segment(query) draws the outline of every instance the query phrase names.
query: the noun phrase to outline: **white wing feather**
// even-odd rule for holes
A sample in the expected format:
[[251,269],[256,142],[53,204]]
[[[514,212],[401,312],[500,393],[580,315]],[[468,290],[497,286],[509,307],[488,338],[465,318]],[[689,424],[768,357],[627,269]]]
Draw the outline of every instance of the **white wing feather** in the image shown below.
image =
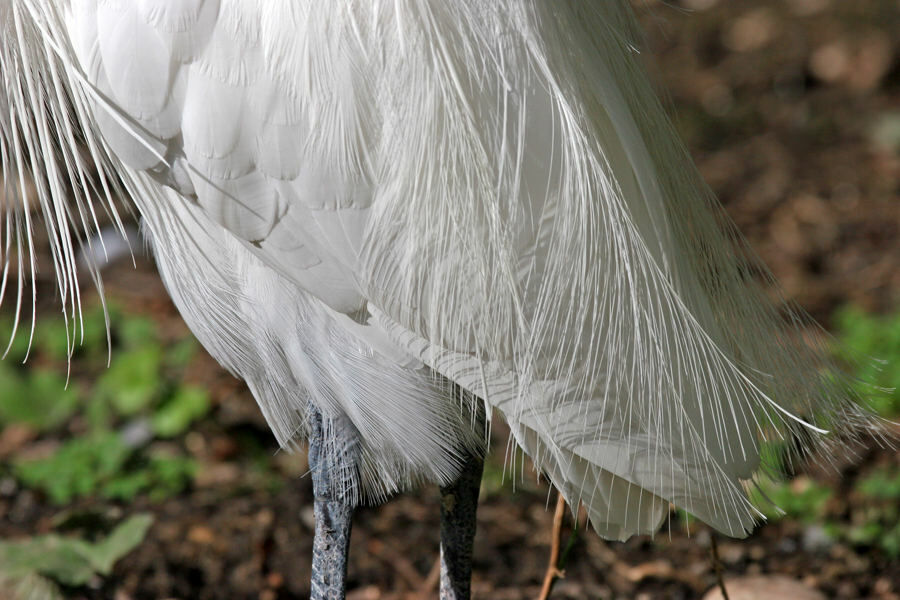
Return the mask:
[[[739,237],[711,199],[642,73],[635,26],[626,1],[317,2],[229,0],[80,0],[61,10],[35,0],[12,0],[22,15],[13,27],[57,28],[58,48],[34,47],[22,59],[13,43],[0,44],[4,64],[43,60],[78,72],[60,86],[73,101],[100,165],[121,176],[146,221],[164,279],[187,321],[214,356],[248,382],[282,445],[302,436],[306,401],[350,420],[365,446],[361,480],[348,483],[377,498],[422,478],[445,481],[454,474],[460,449],[475,444],[466,407],[426,367],[483,399],[509,422],[517,442],[572,503],[584,502],[599,533],[617,539],[656,529],[673,501],[730,535],[744,535],[758,516],[743,490],[760,466],[762,440],[794,435],[812,445],[838,439],[823,430],[871,425],[846,386],[830,377],[822,343],[810,349],[794,335],[808,323],[794,311],[782,319],[753,282]],[[62,201],[53,189],[43,194],[46,210]],[[12,128],[5,124],[2,139],[10,144]],[[4,158],[4,175],[18,169]]]

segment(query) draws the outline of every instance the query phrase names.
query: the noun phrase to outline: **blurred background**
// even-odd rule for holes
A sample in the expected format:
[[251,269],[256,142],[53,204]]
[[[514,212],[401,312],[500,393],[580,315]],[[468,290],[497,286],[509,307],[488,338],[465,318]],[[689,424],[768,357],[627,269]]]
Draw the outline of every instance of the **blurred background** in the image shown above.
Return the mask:
[[[49,254],[42,258],[38,328],[26,365],[27,335],[18,334],[0,368],[0,598],[12,597],[13,582],[26,578],[39,597],[130,600],[172,598],[239,598],[272,600],[307,597],[313,518],[305,455],[280,452],[248,391],[207,356],[180,319],[139,242],[134,265],[128,253],[105,269],[112,349],[108,352],[103,312],[89,282],[84,282],[85,338],[68,364],[65,327],[55,300]],[[702,173],[756,251],[776,275],[787,298],[803,306],[834,335],[836,356],[875,356],[886,362],[849,366],[861,378],[887,388],[900,388],[900,0],[635,0],[647,34],[648,61]],[[719,538],[718,549],[724,576],[755,575],[774,587],[786,575],[829,598],[900,599],[900,460],[896,451],[871,445],[850,456],[831,456],[838,470],[806,469],[781,482],[761,480],[761,490],[784,509],[745,541]],[[563,528],[566,577],[557,583],[552,598],[699,598],[716,583],[708,528],[675,511],[658,535],[613,544],[574,530],[570,514]],[[504,471],[506,432],[497,426],[485,477],[476,543],[474,587],[476,598],[513,599],[536,598],[548,560],[554,497],[531,471],[514,477]],[[361,509],[355,522],[349,571],[350,599],[435,598],[438,521],[437,490],[425,489],[379,507]],[[900,393],[888,390],[873,401],[878,412],[900,420]],[[12,328],[11,307],[0,310],[0,339],[6,340]]]

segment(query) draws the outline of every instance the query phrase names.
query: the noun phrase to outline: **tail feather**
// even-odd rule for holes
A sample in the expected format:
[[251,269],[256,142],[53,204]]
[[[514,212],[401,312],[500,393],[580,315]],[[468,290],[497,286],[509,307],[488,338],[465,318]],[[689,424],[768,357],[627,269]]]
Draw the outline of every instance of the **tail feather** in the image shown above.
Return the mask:
[[729,470],[707,452],[701,454],[697,438],[690,450],[669,444],[665,436],[655,436],[655,431],[628,431],[614,415],[586,420],[579,411],[597,398],[583,402],[560,402],[566,391],[552,382],[542,382],[523,388],[521,378],[497,365],[485,365],[476,358],[437,347],[394,322],[377,310],[373,310],[371,324],[384,331],[396,344],[499,410],[510,426],[516,442],[573,506],[582,503],[587,509],[592,525],[604,537],[621,540],[635,534],[654,532],[666,516],[670,502],[681,507],[724,533],[736,537],[746,536],[762,515],[747,499],[743,485],[743,466]]

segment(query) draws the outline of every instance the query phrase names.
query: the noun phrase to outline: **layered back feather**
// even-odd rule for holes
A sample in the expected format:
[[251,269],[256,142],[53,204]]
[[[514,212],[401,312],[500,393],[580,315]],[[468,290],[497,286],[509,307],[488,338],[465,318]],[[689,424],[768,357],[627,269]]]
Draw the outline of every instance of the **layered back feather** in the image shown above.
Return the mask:
[[[317,2],[212,0],[73,1],[3,0],[0,51],[6,90],[2,136],[4,178],[12,181],[28,168],[39,174],[38,200],[52,226],[61,290],[70,303],[74,280],[71,227],[86,235],[90,222],[67,218],[66,185],[90,191],[76,147],[82,134],[90,151],[86,162],[124,185],[146,223],[164,279],[189,325],[214,356],[248,382],[282,445],[304,436],[308,401],[355,430],[364,449],[359,470],[346,485],[379,499],[421,478],[444,482],[455,476],[461,450],[478,445],[467,398],[479,397],[508,420],[516,441],[573,505],[583,501],[598,532],[613,539],[655,530],[673,502],[726,533],[744,536],[758,516],[744,490],[766,460],[766,440],[801,440],[805,448],[835,442],[878,426],[828,360],[822,336],[802,337],[812,325],[799,311],[770,303],[751,274],[761,270],[704,185],[643,73],[639,35],[627,1],[423,0]],[[31,238],[19,204],[7,193],[5,252]],[[86,192],[76,197],[77,215],[93,206]]]

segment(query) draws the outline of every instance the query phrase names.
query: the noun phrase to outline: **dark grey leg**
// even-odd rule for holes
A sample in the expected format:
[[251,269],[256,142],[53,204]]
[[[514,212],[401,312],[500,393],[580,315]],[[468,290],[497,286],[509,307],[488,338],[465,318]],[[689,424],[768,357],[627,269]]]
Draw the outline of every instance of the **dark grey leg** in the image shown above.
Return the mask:
[[483,468],[483,461],[481,457],[469,454],[458,479],[449,485],[441,488],[441,561],[440,600],[468,600],[470,596],[472,564],[472,550],[476,527],[476,514]]
[[345,584],[352,517],[356,502],[358,443],[357,433],[346,419],[327,419],[313,405],[309,406],[310,433],[309,438],[309,461],[315,498],[314,503],[315,529],[311,582],[311,600],[341,600],[345,598]]

